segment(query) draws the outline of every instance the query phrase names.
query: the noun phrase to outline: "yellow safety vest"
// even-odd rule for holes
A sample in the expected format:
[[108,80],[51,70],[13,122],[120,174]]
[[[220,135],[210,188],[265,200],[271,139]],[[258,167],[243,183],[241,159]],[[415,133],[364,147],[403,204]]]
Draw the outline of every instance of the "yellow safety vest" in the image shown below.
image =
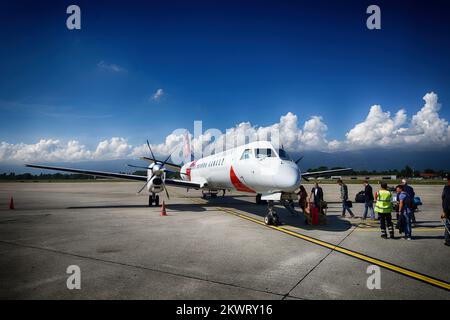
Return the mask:
[[385,190],[379,190],[377,200],[375,207],[375,212],[380,213],[391,213],[393,209],[392,210],[391,194],[389,191]]

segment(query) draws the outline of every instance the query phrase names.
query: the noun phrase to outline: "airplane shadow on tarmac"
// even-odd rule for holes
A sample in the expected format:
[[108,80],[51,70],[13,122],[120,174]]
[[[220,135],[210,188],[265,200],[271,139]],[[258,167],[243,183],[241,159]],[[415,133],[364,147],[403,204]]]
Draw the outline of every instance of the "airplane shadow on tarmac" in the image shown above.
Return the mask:
[[[278,205],[274,208],[280,218],[284,226],[290,226],[306,230],[316,230],[340,232],[344,232],[350,229],[353,225],[351,222],[340,217],[341,209],[336,208],[333,206],[329,207],[327,214],[327,225],[309,225],[305,223],[305,217],[297,206],[295,208],[297,214],[291,214],[285,207]],[[224,197],[220,197],[207,199],[208,203],[206,204],[198,204],[198,206],[211,207],[217,207],[217,206],[239,210],[252,215],[256,215],[263,218],[267,215],[267,205],[264,204],[258,205],[256,203],[240,199],[235,196],[226,196]]]
[[[116,209],[139,208],[149,208],[148,205],[100,205],[96,206],[77,206],[67,207],[67,209]],[[196,204],[166,204],[166,209],[167,209],[175,211],[194,211],[192,212],[206,211],[206,208]]]
[[[206,199],[207,203],[166,203],[166,209],[173,211],[177,211],[206,212],[208,208],[220,207],[240,210],[248,214],[257,216],[264,218],[267,213],[267,205],[264,204],[258,205],[254,202],[248,201],[249,197],[240,195],[228,196]],[[340,208],[335,207],[331,203],[327,213],[327,225],[308,225],[305,221],[305,217],[297,206],[295,209],[298,214],[291,214],[284,206],[277,205],[275,209],[281,220],[284,226],[290,226],[306,230],[316,230],[340,232],[345,232],[353,226],[351,222],[340,217]],[[146,204],[138,205],[131,204],[127,205],[112,204],[110,205],[71,206],[66,209],[117,209],[148,208]]]

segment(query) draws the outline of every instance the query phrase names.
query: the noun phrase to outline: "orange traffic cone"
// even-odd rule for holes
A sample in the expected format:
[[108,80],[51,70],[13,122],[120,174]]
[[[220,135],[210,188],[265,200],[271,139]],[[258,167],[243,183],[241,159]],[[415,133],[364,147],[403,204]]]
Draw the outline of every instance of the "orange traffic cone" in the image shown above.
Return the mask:
[[13,210],[14,208],[15,210],[14,205],[13,197],[10,197],[9,209]]
[[165,203],[163,200],[161,214],[159,215],[163,216],[167,216],[165,205]]

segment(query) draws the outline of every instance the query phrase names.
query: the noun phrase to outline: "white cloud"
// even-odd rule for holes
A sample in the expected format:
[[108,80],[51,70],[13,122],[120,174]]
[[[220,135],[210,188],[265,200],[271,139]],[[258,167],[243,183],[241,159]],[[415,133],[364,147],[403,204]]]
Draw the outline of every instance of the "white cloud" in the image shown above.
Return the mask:
[[[376,147],[393,148],[437,148],[450,146],[450,127],[449,122],[439,116],[440,105],[436,93],[430,92],[423,97],[425,104],[409,121],[405,110],[401,109],[393,115],[388,111],[384,111],[380,105],[375,105],[371,107],[365,120],[357,124],[346,133],[344,140],[328,140],[327,135],[328,127],[320,116],[313,116],[302,124],[294,113],[290,112],[280,117],[280,121],[268,126],[256,126],[248,122],[242,122],[222,133],[210,129],[201,136],[191,140],[191,151],[214,140],[207,150],[211,150],[215,146],[229,146],[230,142],[241,144],[251,141],[260,140],[266,140],[274,130],[279,132],[280,142],[288,151],[318,150],[327,151],[364,149]],[[125,138],[115,137],[99,142],[95,150],[90,150],[80,142],[75,140],[65,142],[55,139],[42,139],[34,144],[12,144],[5,142],[0,142],[0,161],[27,161],[40,162],[98,160],[133,158],[149,154],[148,148],[146,144],[134,146],[128,143]],[[162,143],[152,145],[153,152],[161,158],[184,145],[184,131],[168,134]]]
[[0,160],[3,161],[49,161],[47,162],[66,160],[75,161],[88,159],[92,158],[92,151],[87,150],[85,146],[74,140],[64,143],[59,140],[49,139],[42,139],[35,144],[26,144],[22,143],[16,144],[11,144],[4,142],[0,142]]
[[156,101],[158,101],[163,97],[164,93],[163,89],[159,88],[160,89],[157,89],[155,93],[152,95],[151,100]]
[[122,72],[126,72],[128,71],[124,68],[118,65],[114,64],[109,64],[105,62],[102,59],[97,65],[98,68],[105,70],[118,73]]
[[128,144],[126,139],[117,137],[114,137],[109,140],[105,140],[100,142],[95,150],[92,154],[93,158],[98,159],[117,159],[124,158],[128,157],[132,149],[132,146]]
[[450,127],[448,121],[440,117],[438,112],[441,106],[438,102],[438,96],[433,92],[427,94],[422,98],[425,102],[424,106],[414,115],[409,123],[407,115],[404,109],[399,110],[393,117],[389,112],[384,112],[379,104],[371,107],[368,115],[364,121],[358,124],[346,134],[346,140],[339,145],[349,149],[357,149],[375,147],[403,147],[414,146],[415,148],[440,147],[450,145]]

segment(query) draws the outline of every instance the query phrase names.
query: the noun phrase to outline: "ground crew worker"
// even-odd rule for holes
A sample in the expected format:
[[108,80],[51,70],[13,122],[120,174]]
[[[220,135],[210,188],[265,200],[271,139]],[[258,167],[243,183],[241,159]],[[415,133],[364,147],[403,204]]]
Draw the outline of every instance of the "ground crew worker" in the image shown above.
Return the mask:
[[386,223],[389,230],[390,238],[394,239],[394,227],[392,221],[392,213],[393,207],[392,209],[391,194],[387,189],[388,187],[386,182],[381,182],[381,188],[378,192],[376,198],[375,212],[379,214],[380,219],[381,237],[387,240]]

